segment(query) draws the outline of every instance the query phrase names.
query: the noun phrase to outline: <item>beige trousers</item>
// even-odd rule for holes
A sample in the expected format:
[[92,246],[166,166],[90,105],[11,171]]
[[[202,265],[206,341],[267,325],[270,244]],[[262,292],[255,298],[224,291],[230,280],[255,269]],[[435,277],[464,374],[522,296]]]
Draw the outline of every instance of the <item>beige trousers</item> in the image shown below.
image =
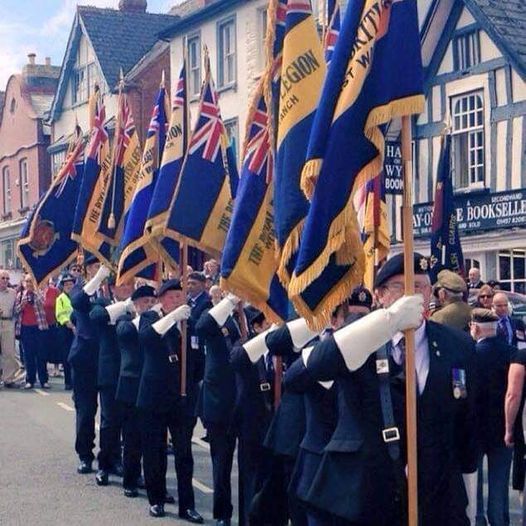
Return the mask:
[[21,369],[21,364],[16,355],[15,338],[15,325],[13,320],[0,320],[0,348],[1,352],[0,359],[0,365],[2,370],[1,379],[6,383],[11,383],[20,380],[23,375],[23,371]]

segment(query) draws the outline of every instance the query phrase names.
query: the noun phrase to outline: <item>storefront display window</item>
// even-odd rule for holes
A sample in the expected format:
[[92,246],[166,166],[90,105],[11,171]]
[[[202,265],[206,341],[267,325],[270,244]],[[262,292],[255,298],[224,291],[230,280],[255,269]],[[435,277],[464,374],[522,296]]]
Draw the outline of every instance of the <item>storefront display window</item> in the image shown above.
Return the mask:
[[515,250],[501,251],[498,256],[498,281],[500,282],[503,289],[524,294],[526,293],[526,249],[513,249]]

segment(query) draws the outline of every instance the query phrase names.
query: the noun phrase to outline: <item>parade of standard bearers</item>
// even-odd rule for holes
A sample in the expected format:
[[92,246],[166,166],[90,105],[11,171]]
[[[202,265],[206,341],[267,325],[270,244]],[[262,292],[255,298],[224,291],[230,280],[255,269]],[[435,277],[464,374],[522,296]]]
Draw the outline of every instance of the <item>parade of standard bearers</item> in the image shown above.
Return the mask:
[[[511,317],[507,297],[495,283],[486,286],[474,267],[466,280],[451,183],[450,132],[443,132],[429,258],[412,250],[411,116],[424,111],[423,80],[416,0],[350,0],[340,26],[339,3],[330,1],[321,40],[308,2],[270,0],[267,15],[267,66],[254,91],[249,110],[239,172],[221,114],[206,47],[198,116],[190,129],[185,56],[171,102],[162,76],[142,151],[121,78],[114,135],[111,141],[102,94],[96,87],[90,101],[90,128],[86,142],[78,125],[69,138],[69,148],[61,170],[24,225],[17,251],[28,273],[16,293],[8,287],[9,276],[0,272],[0,304],[3,383],[15,388],[22,379],[13,341],[16,328],[24,354],[26,389],[49,388],[45,347],[61,348],[52,363],[63,363],[66,390],[72,390],[76,418],[75,441],[79,475],[93,474],[101,489],[117,476],[128,499],[146,492],[150,517],[164,517],[166,504],[177,506],[178,517],[191,523],[204,523],[194,497],[192,440],[199,418],[206,431],[213,484],[213,517],[217,526],[274,526],[469,526],[510,524],[508,487],[513,460],[513,489],[524,489],[523,385],[526,374],[526,337],[523,323]],[[392,122],[400,126],[404,159],[404,253],[390,253],[382,170],[386,132]],[[167,488],[168,453],[173,453],[177,486],[173,495]],[[233,500],[232,475],[235,457],[238,465],[238,502]],[[482,481],[486,456],[489,494],[485,503]],[[478,291],[474,307],[468,303],[470,289]]]

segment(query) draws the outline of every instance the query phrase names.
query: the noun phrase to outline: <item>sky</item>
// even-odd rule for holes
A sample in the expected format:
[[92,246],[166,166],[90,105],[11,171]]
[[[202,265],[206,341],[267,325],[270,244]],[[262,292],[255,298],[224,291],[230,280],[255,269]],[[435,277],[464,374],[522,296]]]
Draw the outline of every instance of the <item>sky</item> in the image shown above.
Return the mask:
[[[44,63],[44,58],[50,56],[53,65],[61,65],[77,4],[117,8],[119,0],[0,0],[0,91],[4,91],[9,77],[14,73],[18,73],[27,61],[27,54],[33,52],[37,55],[36,59],[37,63]],[[176,0],[148,0],[148,11],[166,13],[172,5],[180,2]]]

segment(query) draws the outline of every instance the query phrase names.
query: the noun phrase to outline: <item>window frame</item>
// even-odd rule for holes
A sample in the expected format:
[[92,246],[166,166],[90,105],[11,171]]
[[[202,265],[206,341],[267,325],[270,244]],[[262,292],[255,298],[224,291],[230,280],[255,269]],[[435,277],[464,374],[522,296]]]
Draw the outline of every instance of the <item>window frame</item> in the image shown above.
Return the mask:
[[[216,29],[217,37],[217,79],[218,89],[222,90],[235,87],[237,83],[237,22],[236,15],[233,14],[218,21]],[[233,48],[227,56],[224,55],[224,49],[223,32],[226,27],[232,25],[231,41]],[[233,79],[226,79],[225,74],[225,68],[228,56],[233,56],[233,63],[232,67]]]
[[9,166],[4,166],[2,170],[2,178],[3,200],[3,215],[7,216],[12,214],[12,202],[11,185],[10,170]]
[[[485,148],[486,144],[485,125],[484,91],[481,89],[455,95],[450,97],[450,111],[452,126],[452,142],[453,178],[455,190],[466,191],[477,189],[484,189],[486,185],[486,167]],[[476,102],[480,100],[480,105]],[[457,112],[457,107],[461,108]]]
[[[201,32],[195,32],[186,36],[186,50],[188,58],[188,70],[187,74],[188,80],[188,94],[190,98],[194,99],[200,96],[202,81],[202,59]],[[190,46],[195,42],[196,56],[196,65],[191,63],[192,58]],[[194,86],[194,80],[193,75],[195,71],[197,74],[197,81]]]
[[480,29],[475,28],[460,32],[453,37],[453,53],[454,71],[466,71],[475,66],[481,63]]
[[256,8],[257,24],[257,41],[259,44],[257,51],[257,65],[260,72],[264,71],[266,64],[266,36],[268,25],[268,12],[266,7],[260,7]]
[[[526,249],[510,249],[508,250],[499,250],[497,254],[497,278],[503,289],[522,294],[524,294],[526,289]],[[524,264],[525,270],[523,277],[515,277],[515,259],[522,259]],[[507,278],[502,277],[502,273],[503,271],[501,258],[508,258],[508,267],[509,277]],[[517,287],[520,283],[523,287]]]
[[[72,106],[79,105],[87,102],[94,91],[94,87],[99,79],[97,63],[94,56],[90,52],[88,42],[81,39],[78,47],[76,61],[72,73]],[[78,80],[82,75],[82,80]]]
[[[234,152],[236,160],[236,164],[239,170],[239,164],[240,160],[239,158],[240,154],[239,149],[240,151],[239,144],[239,120],[237,116],[232,118],[224,120],[224,124],[227,135],[230,141],[229,145],[231,144],[233,138],[234,146]],[[230,133],[232,129],[236,129],[234,133]]]
[[[19,160],[19,181],[20,203],[20,211],[24,211],[29,209],[29,186],[28,161],[27,157],[26,157]],[[25,168],[23,171],[23,167]]]

